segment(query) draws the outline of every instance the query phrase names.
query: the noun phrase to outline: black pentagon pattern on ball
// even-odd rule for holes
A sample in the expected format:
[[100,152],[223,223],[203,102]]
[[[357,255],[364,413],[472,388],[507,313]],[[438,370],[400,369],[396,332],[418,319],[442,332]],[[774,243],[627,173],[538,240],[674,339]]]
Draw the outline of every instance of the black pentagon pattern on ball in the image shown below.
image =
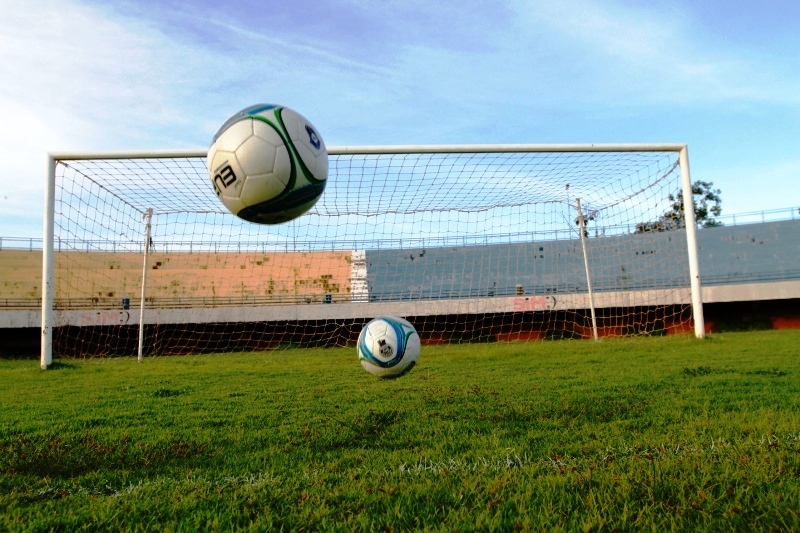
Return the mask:
[[309,136],[309,141],[316,149],[320,149],[321,143],[320,139],[316,133],[313,128],[312,129],[307,123],[304,128]]
[[401,373],[395,374],[389,374],[381,377],[384,379],[396,379],[404,376],[410,372],[416,365],[416,361],[412,361]]
[[325,188],[325,182],[310,184],[301,188],[292,190],[287,194],[244,208],[237,213],[239,217],[250,222],[265,224],[279,224],[295,218],[293,214],[295,208],[301,208],[321,195]]

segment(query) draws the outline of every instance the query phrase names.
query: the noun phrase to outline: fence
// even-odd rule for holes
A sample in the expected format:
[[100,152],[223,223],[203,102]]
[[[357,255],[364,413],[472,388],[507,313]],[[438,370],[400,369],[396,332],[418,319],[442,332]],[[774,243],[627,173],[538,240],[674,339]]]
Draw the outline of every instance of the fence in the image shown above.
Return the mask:
[[[402,240],[390,241],[385,239],[373,242],[367,241],[352,242],[346,241],[333,241],[326,243],[331,249],[398,248],[418,248],[444,246],[465,246],[479,244],[488,244],[573,239],[576,234],[573,228],[546,234],[518,233],[487,235],[480,238],[459,238],[451,241],[445,238],[439,239]],[[240,242],[218,241],[175,242],[156,243],[160,252],[212,252],[217,253],[251,251],[280,251],[289,249],[300,250],[304,247],[296,241],[290,243]],[[800,206],[722,215],[715,218],[725,226],[736,226],[769,222],[800,219]],[[130,240],[121,241],[72,239],[55,239],[55,251],[77,250],[86,251],[141,252],[141,242]],[[0,250],[42,250],[42,237],[0,237]],[[617,235],[634,233],[636,225],[622,225],[604,228],[604,235]]]

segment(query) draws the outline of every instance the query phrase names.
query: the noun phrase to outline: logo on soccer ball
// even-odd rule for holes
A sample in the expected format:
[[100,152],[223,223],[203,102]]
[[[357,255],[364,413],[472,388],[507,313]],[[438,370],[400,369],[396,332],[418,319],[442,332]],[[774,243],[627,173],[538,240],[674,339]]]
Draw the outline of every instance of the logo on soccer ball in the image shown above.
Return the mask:
[[378,341],[380,354],[384,357],[391,357],[393,354],[393,349],[391,345],[389,345],[385,339],[381,339]]
[[309,136],[309,141],[316,149],[320,149],[321,142],[315,131],[308,125],[305,125],[305,128]]
[[212,183],[217,196],[220,196],[221,190],[218,181],[225,189],[235,182],[237,178],[235,173],[227,160],[217,170]]

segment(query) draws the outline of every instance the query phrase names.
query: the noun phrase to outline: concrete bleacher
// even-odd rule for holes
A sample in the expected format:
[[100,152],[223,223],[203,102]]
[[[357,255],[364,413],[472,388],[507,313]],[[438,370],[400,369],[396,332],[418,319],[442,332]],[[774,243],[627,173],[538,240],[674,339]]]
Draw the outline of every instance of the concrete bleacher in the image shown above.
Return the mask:
[[[320,342],[320,331],[327,342],[352,345],[366,319],[385,313],[414,318],[424,343],[457,342],[489,336],[498,340],[557,338],[561,335],[591,338],[585,273],[579,239],[518,244],[409,249],[279,253],[154,252],[150,255],[146,311],[142,317],[151,353],[198,353],[203,350],[270,349],[286,343]],[[800,219],[699,230],[698,237],[706,332],[736,327],[800,328]],[[670,335],[692,331],[684,232],[589,237],[587,245],[601,337],[634,334],[646,325]],[[69,277],[55,277],[55,325],[59,335],[58,353],[80,356],[136,353],[140,318],[138,311],[143,261],[140,252],[56,252],[57,270],[70,270]],[[41,320],[41,250],[1,249],[0,254],[0,354],[38,356]],[[127,310],[123,300],[131,298]]]
[[[349,299],[351,269],[350,260],[351,252],[267,253],[150,253],[146,296],[156,301],[192,305],[196,300],[220,303],[259,299],[290,302],[321,301],[327,293],[335,300]],[[141,254],[126,252],[70,252],[56,252],[55,301],[63,307],[86,307],[104,303],[119,307],[123,298],[139,299],[141,291],[143,258]],[[22,306],[24,301],[41,298],[42,251],[0,250],[0,306]]]
[[0,255],[0,307],[8,300],[24,300],[37,299],[41,297],[42,251],[12,250],[1,250]]
[[[563,294],[587,292],[587,283],[580,240],[569,240],[497,245],[395,250],[367,250],[366,257],[371,301],[502,296],[521,294]],[[698,249],[701,277],[703,286],[800,280],[800,219],[729,227],[706,228],[698,231]],[[685,230],[670,232],[599,237],[591,236],[586,240],[593,289],[599,292],[684,287],[689,285]]]
[[[479,299],[484,303],[491,298],[542,295],[580,294],[586,291],[586,278],[578,239],[517,244],[393,250],[366,250],[366,280],[369,290],[367,302]],[[180,308],[318,303],[352,302],[354,278],[351,250],[330,252],[150,253],[147,294],[151,307]],[[755,300],[762,294],[771,298],[800,298],[800,219],[703,229],[698,232],[701,280],[710,301]],[[594,288],[599,294],[688,287],[684,231],[643,235],[589,236],[587,247]],[[120,309],[123,298],[130,298],[132,307],[136,306],[141,292],[142,255],[128,252],[67,252],[56,252],[57,271],[70,270],[70,277],[56,277],[55,296],[57,309]],[[0,309],[39,309],[41,292],[41,250],[0,250]]]
[[721,285],[735,283],[784,281],[800,279],[800,219],[735,226],[726,226],[698,231],[699,258],[701,267],[701,274],[704,285]]

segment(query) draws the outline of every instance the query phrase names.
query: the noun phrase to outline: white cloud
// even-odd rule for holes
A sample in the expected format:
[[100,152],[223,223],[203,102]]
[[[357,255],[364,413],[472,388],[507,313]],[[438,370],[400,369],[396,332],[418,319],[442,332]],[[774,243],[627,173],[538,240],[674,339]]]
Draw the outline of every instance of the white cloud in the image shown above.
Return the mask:
[[[521,0],[513,2],[519,14],[516,35],[549,41],[546,48],[569,58],[587,75],[577,78],[575,87],[586,92],[587,87],[594,90],[585,95],[591,99],[626,104],[634,97],[638,103],[702,104],[735,100],[768,101],[795,103],[800,101],[800,76],[797,72],[785,71],[780,63],[787,56],[782,54],[758,55],[729,41],[709,39],[704,28],[689,11],[666,10],[662,7],[636,8],[613,1],[571,0],[552,2],[545,0]],[[565,92],[571,98],[575,98],[575,90]],[[526,28],[537,28],[533,34]]]
[[229,19],[206,9],[155,17],[149,8],[132,11],[134,4],[77,0],[0,0],[0,65],[8,81],[0,85],[0,189],[0,211],[22,219],[40,211],[45,154],[49,151],[202,147],[229,114],[249,104],[266,101],[295,107],[315,123],[329,145],[468,142],[597,141],[585,135],[622,135],[639,139],[645,126],[650,135],[684,139],[688,130],[661,130],[663,119],[678,109],[686,116],[713,108],[715,114],[768,102],[780,109],[800,103],[800,69],[782,69],[784,63],[798,60],[786,48],[767,53],[709,37],[691,12],[671,11],[659,6],[634,9],[615,0],[515,0],[492,6],[470,1],[457,8],[446,2],[365,3],[361,0],[342,0],[307,28],[299,8],[283,7],[284,24],[263,24],[235,17],[235,10],[227,10]]
[[198,66],[198,54],[184,45],[169,40],[162,34],[135,20],[117,21],[112,14],[67,0],[29,0],[23,3],[6,3],[0,21],[0,66],[13,82],[0,84],[0,108],[3,118],[0,122],[0,189],[5,191],[0,199],[4,214],[13,220],[30,220],[34,212],[39,226],[47,153],[75,150],[99,150],[141,148],[171,148],[180,146],[159,146],[158,143],[180,140],[179,131],[192,121],[186,118],[185,110],[173,107],[175,96],[183,90],[182,85]]

